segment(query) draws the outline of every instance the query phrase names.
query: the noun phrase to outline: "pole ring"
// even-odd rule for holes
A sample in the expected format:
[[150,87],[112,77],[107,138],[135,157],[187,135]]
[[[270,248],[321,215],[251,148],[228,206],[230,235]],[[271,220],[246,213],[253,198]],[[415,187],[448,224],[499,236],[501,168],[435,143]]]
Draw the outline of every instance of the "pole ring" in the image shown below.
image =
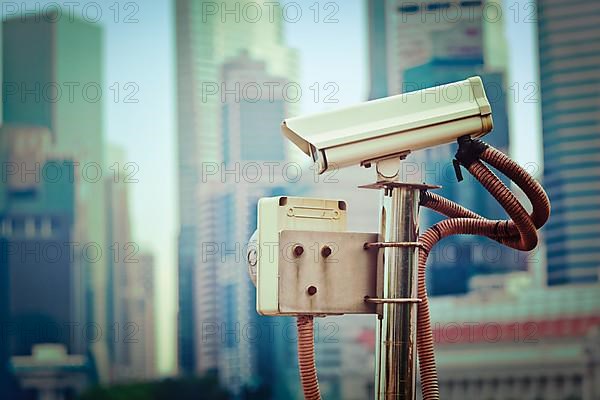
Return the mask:
[[365,243],[363,247],[366,250],[373,248],[384,248],[405,247],[412,247],[425,248],[424,242],[373,242],[371,243]]
[[420,303],[422,300],[419,298],[375,298],[367,296],[366,296],[364,300],[365,302],[377,304],[396,303],[404,304],[407,303]]

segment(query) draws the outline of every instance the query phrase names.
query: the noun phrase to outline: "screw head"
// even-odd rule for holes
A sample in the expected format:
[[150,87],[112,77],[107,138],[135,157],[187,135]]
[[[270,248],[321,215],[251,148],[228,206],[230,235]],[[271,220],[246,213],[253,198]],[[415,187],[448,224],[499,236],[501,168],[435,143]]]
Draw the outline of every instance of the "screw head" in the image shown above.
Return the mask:
[[311,285],[307,289],[307,293],[311,296],[312,296],[317,293],[317,289],[316,287]]
[[257,251],[254,249],[253,249],[248,253],[248,257],[247,255],[249,265],[254,266],[256,266],[258,257],[257,255]]
[[330,256],[332,254],[332,250],[329,246],[325,245],[326,246],[322,247],[321,252],[322,257],[326,258]]
[[292,250],[295,257],[299,257],[303,254],[304,250],[303,246],[298,244],[294,246]]

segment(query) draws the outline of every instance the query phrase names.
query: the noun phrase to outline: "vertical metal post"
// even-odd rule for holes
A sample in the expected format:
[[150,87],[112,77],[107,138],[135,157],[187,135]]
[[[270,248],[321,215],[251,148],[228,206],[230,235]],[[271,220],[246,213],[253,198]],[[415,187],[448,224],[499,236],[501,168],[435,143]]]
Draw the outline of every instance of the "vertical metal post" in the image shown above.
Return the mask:
[[[385,302],[379,306],[376,334],[375,399],[414,400],[416,396],[416,343],[417,303],[409,301],[405,302],[393,302],[393,299],[416,299],[418,286],[418,249],[416,246],[388,247],[381,250],[378,274],[378,294]],[[418,219],[420,188],[416,185],[393,182],[383,187],[380,217],[380,240],[387,242],[416,242],[418,238]]]

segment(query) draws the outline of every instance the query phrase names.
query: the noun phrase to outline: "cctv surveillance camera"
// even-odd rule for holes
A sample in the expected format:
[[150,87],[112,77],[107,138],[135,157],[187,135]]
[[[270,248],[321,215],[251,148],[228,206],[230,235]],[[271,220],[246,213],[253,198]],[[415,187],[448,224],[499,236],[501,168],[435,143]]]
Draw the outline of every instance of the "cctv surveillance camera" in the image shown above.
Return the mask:
[[282,124],[282,130],[285,136],[318,164],[320,174],[333,167],[339,168],[355,164],[364,164],[421,149],[452,142],[465,134],[477,139],[492,130],[493,126],[490,104],[486,97],[481,77],[472,77],[466,80],[367,102],[354,106],[307,116],[285,119]]

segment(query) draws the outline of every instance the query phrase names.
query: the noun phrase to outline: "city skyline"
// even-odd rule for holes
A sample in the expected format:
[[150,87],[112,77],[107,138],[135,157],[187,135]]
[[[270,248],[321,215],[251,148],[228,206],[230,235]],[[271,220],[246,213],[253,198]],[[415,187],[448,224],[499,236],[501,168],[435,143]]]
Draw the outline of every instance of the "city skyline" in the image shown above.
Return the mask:
[[[54,101],[39,100],[41,81],[46,85],[51,82],[95,82],[98,86],[103,84],[102,28],[79,20],[69,21],[37,21],[35,15],[27,15],[23,18],[4,19],[2,24],[3,54],[2,80],[3,84],[3,126],[13,126],[26,125],[46,128],[50,134],[47,146],[42,152],[52,151],[60,159],[71,160],[85,167],[91,165],[104,166],[104,109],[102,103],[79,97],[70,101],[57,95],[54,88],[44,91],[45,96],[56,96]],[[108,312],[107,287],[107,272],[108,260],[100,256],[92,262],[83,256],[70,263],[73,271],[68,275],[72,282],[65,290],[73,293],[69,306],[71,310],[68,314],[72,322],[106,324]],[[81,179],[74,185],[73,214],[73,224],[68,234],[77,242],[94,243],[101,249],[106,249],[107,228],[105,194],[103,185],[97,183],[95,179]],[[105,337],[93,343],[89,343],[78,352],[90,352],[95,360],[98,375],[101,380],[107,380],[109,376],[109,340]],[[16,93],[33,94],[29,101]],[[61,258],[59,264],[65,264],[66,260]],[[71,168],[77,168],[74,162]]]
[[[140,170],[136,175],[140,182],[131,186],[132,222],[133,237],[156,255],[158,291],[171,300],[159,304],[156,311],[159,343],[158,361],[160,373],[171,374],[175,372],[174,346],[177,332],[174,326],[176,305],[174,301],[176,290],[178,213],[176,180],[175,67],[175,7],[171,1],[161,1],[151,8],[140,5],[139,23],[132,24],[110,21],[113,15],[106,12],[102,24],[105,30],[104,59],[106,94],[114,95],[117,91],[108,86],[120,89],[118,101],[107,101],[105,109],[105,138],[127,149],[127,161],[135,163]],[[366,7],[363,1],[350,4],[339,4],[338,23],[331,24],[315,23],[309,18],[294,24],[283,24],[287,44],[299,52],[299,85],[306,90],[296,110],[304,112],[318,111],[361,101],[367,100],[366,69],[367,62],[366,43]],[[540,152],[536,151],[541,139],[539,132],[536,110],[540,106],[539,97],[537,102],[525,104],[521,101],[509,102],[511,141],[511,152],[521,164],[533,162],[541,176]],[[506,24],[516,29],[507,29],[509,59],[508,82],[516,85],[523,97],[526,83],[536,83],[535,62],[528,58],[525,66],[521,65],[523,54],[535,53],[533,49],[535,25],[509,19]],[[351,40],[337,48],[321,38],[344,34],[361,41],[356,52],[349,51]],[[324,95],[328,93],[324,85],[333,82],[337,87],[334,98],[338,102],[324,102]],[[321,91],[317,102],[311,98],[315,92],[309,88],[316,83]],[[140,56],[133,60],[129,55],[134,47]],[[124,102],[127,96],[139,101],[135,103]],[[112,2],[100,2],[106,11]],[[314,59],[326,60],[315,64]],[[328,10],[322,10],[321,19]],[[149,67],[149,61],[158,63]],[[155,213],[158,207],[163,213]]]
[[[4,341],[9,353],[2,351],[4,367],[0,373],[3,389],[7,370],[12,367],[24,385],[43,392],[45,384],[57,386],[46,391],[53,398],[54,392],[86,389],[76,377],[65,387],[55,375],[47,374],[49,382],[39,382],[28,366],[40,357],[53,357],[59,368],[68,368],[69,360],[83,361],[77,370],[88,383],[108,383],[131,378],[146,379],[155,377],[154,268],[152,255],[146,252],[137,254],[139,250],[130,235],[127,183],[130,176],[122,151],[113,152],[106,141],[103,121],[104,103],[100,100],[103,86],[103,27],[79,19],[46,21],[34,14],[2,20],[2,78],[3,84],[1,140],[3,171],[0,211],[2,243],[21,248],[21,253],[8,252],[8,259],[1,264],[10,287],[2,294],[8,298],[8,309],[2,309],[2,322],[18,327],[13,336]],[[6,165],[17,165],[17,171],[7,180]],[[90,327],[96,332],[94,340],[85,339]],[[62,97],[63,85],[70,85],[69,96]],[[2,246],[3,258],[8,247]]]
[[[133,132],[135,124],[141,124],[151,131],[156,131],[156,126],[149,126],[144,112],[135,110],[133,114],[124,113],[122,104],[111,105],[106,109],[112,120],[107,126],[107,134],[110,139],[126,146],[131,160],[139,160],[142,177],[150,176],[149,171],[160,181],[167,184],[167,192],[175,192],[174,182],[170,183],[168,178],[175,175],[174,155],[175,151],[174,134],[174,83],[163,80],[152,82],[148,76],[149,71],[141,59],[130,65],[117,60],[128,55],[129,47],[133,45],[143,54],[152,54],[160,49],[165,54],[174,54],[172,18],[163,17],[173,15],[168,1],[157,2],[156,9],[148,11],[146,22],[142,21],[135,31],[131,26],[107,24],[107,44],[112,50],[107,53],[107,80],[125,82],[133,76],[150,92],[138,95],[141,100],[159,113],[167,113],[166,118],[158,120],[165,132],[156,137],[155,149],[170,149],[158,164],[164,167],[159,172],[141,151],[137,150],[138,133],[127,140],[123,139],[126,132]],[[338,103],[313,102],[309,95],[302,98],[301,108],[304,113],[360,102],[367,98],[368,89],[362,78],[352,82],[351,76],[366,77],[367,64],[366,43],[366,7],[361,0],[339,7],[343,17],[338,24],[311,24],[310,18],[294,24],[284,24],[288,43],[301,53],[302,87],[307,88],[316,82],[336,82],[340,68],[339,50],[319,38],[326,36],[356,38],[347,42],[359,43],[358,52],[344,52],[345,57],[352,57],[343,69],[345,78],[336,97]],[[509,62],[508,81],[522,86],[530,82],[536,83],[536,64],[534,46],[534,24],[508,18],[505,29],[508,42]],[[539,126],[536,117],[539,105],[512,101],[509,105],[509,112],[516,117],[511,119],[511,140],[515,144],[511,150],[515,158],[522,164],[534,163],[538,174],[542,172],[540,159],[535,149],[540,141]],[[163,226],[169,227],[157,236],[152,224],[136,223],[135,233],[141,242],[149,244],[160,253],[157,264],[165,284],[165,290],[172,291],[175,284],[172,273],[160,266],[168,262],[173,269],[176,262],[176,211],[170,211],[170,215],[162,218]],[[153,214],[143,201],[143,197],[156,197],[157,190],[133,188],[132,200],[138,207],[134,207],[134,221],[143,221]],[[165,353],[174,345],[171,338],[175,332],[173,328],[163,327],[161,334],[161,370],[168,372],[173,370],[175,359]],[[159,63],[155,72],[161,76],[174,77],[174,66],[167,57]],[[138,32],[141,36],[133,41],[122,42],[121,37]],[[150,46],[143,37],[151,35],[152,31],[159,39]],[[161,310],[172,320],[174,311],[173,304]],[[176,200],[172,196],[164,208],[172,210]],[[317,66],[310,61],[316,59],[328,60]],[[159,100],[149,98],[160,93],[164,97]],[[521,7],[528,2],[521,1],[515,4]],[[356,81],[359,87],[348,90]]]

